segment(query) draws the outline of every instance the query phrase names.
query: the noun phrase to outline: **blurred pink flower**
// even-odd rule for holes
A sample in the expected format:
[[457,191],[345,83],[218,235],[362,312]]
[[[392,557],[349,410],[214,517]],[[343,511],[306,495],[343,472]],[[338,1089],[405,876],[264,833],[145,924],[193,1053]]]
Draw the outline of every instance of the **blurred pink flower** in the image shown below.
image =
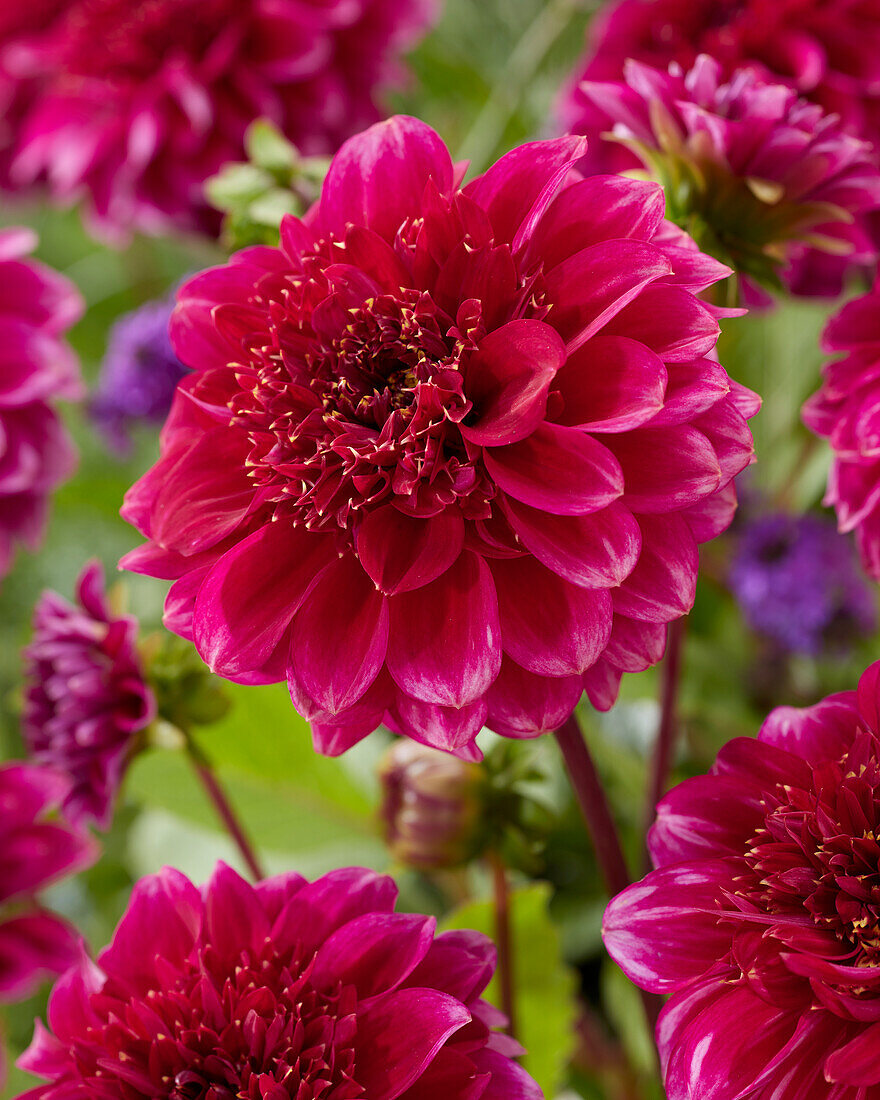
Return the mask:
[[65,814],[75,823],[92,820],[105,829],[111,824],[114,804],[126,763],[135,748],[135,735],[155,717],[156,703],[152,691],[145,681],[136,647],[138,624],[132,616],[114,616],[107,605],[102,567],[95,561],[85,567],[78,581],[78,607],[74,607],[52,590],[42,594],[34,613],[34,638],[25,652],[26,691],[22,730],[27,748],[37,762],[49,764],[71,779],[71,787],[64,801]]
[[694,600],[698,544],[726,528],[736,507],[732,479],[752,458],[748,418],[758,403],[711,358],[718,334],[717,313],[695,294],[730,272],[663,219],[664,199],[658,186],[614,177],[579,178],[583,139],[567,138],[517,148],[463,189],[442,140],[422,122],[399,116],[350,140],[333,160],[320,201],[304,221],[286,219],[280,247],[248,249],[185,284],[171,326],[176,352],[194,372],[181,381],[163,436],[163,457],[128,493],[122,514],[151,540],[123,560],[127,568],[176,581],[166,603],[166,626],[193,641],[212,670],[248,684],[287,679],[296,707],[311,720],[318,749],[339,754],[384,722],[413,739],[478,759],[474,738],[484,723],[506,736],[527,737],[557,727],[570,715],[585,687],[596,706],[611,706],[623,671],[643,670],[662,656],[668,622],[686,613]]
[[0,22],[0,91],[15,108],[6,126],[14,128],[16,154],[10,173],[14,185],[45,179],[55,197],[64,201],[88,194],[93,222],[106,237],[125,238],[133,229],[159,234],[172,228],[216,230],[220,217],[206,206],[202,185],[223,163],[242,159],[244,129],[259,116],[272,119],[305,154],[332,152],[343,139],[379,117],[377,98],[380,89],[401,79],[398,54],[423,31],[433,14],[435,0],[138,0],[57,0],[44,5],[39,17]]
[[72,964],[77,954],[77,934],[68,924],[40,907],[34,898],[36,892],[62,877],[73,874],[91,864],[97,856],[97,847],[87,835],[51,818],[52,811],[58,808],[70,789],[67,779],[50,769],[26,764],[12,763],[0,766],[0,935],[0,1001],[14,1001],[27,997],[46,974],[57,974]]
[[782,284],[794,294],[826,293],[829,288],[814,276],[822,267],[821,255],[832,255],[841,275],[852,265],[875,261],[877,250],[863,216],[880,207],[880,167],[874,147],[845,132],[835,118],[784,85],[767,83],[748,69],[736,70],[726,83],[720,63],[702,54],[687,73],[674,63],[667,72],[631,60],[625,64],[623,82],[584,82],[581,95],[605,112],[614,127],[612,140],[623,142],[666,189],[668,217],[692,230],[700,246],[737,270],[749,283]]
[[581,80],[610,81],[622,79],[624,62],[631,58],[664,69],[672,61],[688,69],[702,52],[718,59],[728,77],[739,67],[749,66],[769,80],[783,82],[826,110],[838,114],[853,133],[870,142],[880,143],[880,0],[618,0],[606,4],[589,26],[586,53],[561,107],[564,127],[594,137],[608,128],[608,118],[580,89]]
[[648,842],[656,870],[617,896],[606,910],[603,935],[610,954],[637,985],[657,993],[672,994],[659,1019],[657,1034],[669,1100],[775,1100],[784,1096],[816,1100],[868,1100],[880,1094],[880,798],[880,662],[863,674],[857,692],[840,693],[804,710],[781,706],[770,714],[756,740],[740,737],[726,744],[709,774],[684,781],[661,800]]
[[803,421],[817,434],[828,439],[834,456],[824,503],[835,508],[841,532],[855,531],[857,544],[866,570],[875,579],[880,580],[880,286],[879,282],[870,292],[846,304],[828,323],[823,334],[822,347],[828,353],[839,353],[839,357],[826,364],[823,371],[824,381],[820,390],[803,407]]
[[34,1100],[96,1094],[107,1100],[149,1097],[269,1100],[428,1100],[542,1100],[539,1088],[512,1059],[522,1050],[514,1041],[492,1030],[505,1020],[480,997],[495,968],[495,948],[477,932],[457,931],[434,936],[434,918],[393,913],[397,891],[391,879],[357,868],[334,871],[310,884],[291,872],[252,887],[222,863],[201,893],[177,871],[167,869],[140,882],[110,946],[93,963],[86,956],[57,983],[47,1009],[53,1034],[38,1024],[34,1042],[18,1064],[51,1082],[27,1094]]
[[83,308],[79,294],[69,281],[38,262],[24,258],[37,242],[29,229],[0,229],[0,387],[0,580],[9,571],[17,542],[36,550],[43,536],[51,491],[71,474],[77,460],[73,445],[54,407],[55,399],[80,397],[81,393],[77,360],[61,336],[78,318]]

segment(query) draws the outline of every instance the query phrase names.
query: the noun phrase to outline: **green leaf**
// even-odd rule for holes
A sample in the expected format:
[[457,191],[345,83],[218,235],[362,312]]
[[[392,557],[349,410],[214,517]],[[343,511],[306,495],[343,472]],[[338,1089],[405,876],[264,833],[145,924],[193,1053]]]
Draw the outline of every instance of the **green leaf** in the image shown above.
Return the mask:
[[[575,972],[563,962],[559,933],[550,916],[549,903],[552,891],[548,883],[535,883],[512,891],[511,914],[517,1037],[529,1053],[522,1060],[523,1067],[534,1077],[548,1098],[556,1096],[565,1082],[568,1065],[575,1048],[575,1035],[577,978]],[[458,907],[440,924],[443,930],[473,928],[494,938],[493,907],[491,901],[477,901]],[[486,993],[487,999],[499,1006],[497,974]]]
[[245,136],[245,149],[249,161],[273,174],[293,171],[298,159],[298,152],[295,146],[286,139],[281,131],[269,119],[259,119],[249,126]]

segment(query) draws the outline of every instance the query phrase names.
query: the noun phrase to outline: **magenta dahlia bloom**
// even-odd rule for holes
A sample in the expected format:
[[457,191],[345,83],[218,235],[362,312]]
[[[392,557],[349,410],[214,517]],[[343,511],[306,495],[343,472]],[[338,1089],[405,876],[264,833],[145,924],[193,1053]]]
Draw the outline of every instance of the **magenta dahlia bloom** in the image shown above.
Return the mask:
[[828,111],[839,114],[851,131],[868,141],[880,144],[880,98],[876,92],[880,75],[880,0],[619,0],[606,4],[589,26],[586,55],[561,107],[565,127],[595,137],[608,127],[608,117],[581,91],[581,81],[615,81],[622,78],[625,61],[632,58],[664,69],[673,61],[688,69],[700,53],[707,53],[719,61],[728,77],[739,67],[750,66],[770,80],[783,82]]
[[37,242],[32,232],[22,228],[0,229],[0,339],[3,349],[0,367],[0,579],[9,572],[16,543],[35,550],[43,536],[51,491],[72,473],[76,458],[74,447],[54,407],[56,398],[77,398],[81,392],[77,360],[63,338],[64,332],[81,316],[81,297],[69,281],[38,262],[25,258]]
[[57,974],[73,964],[77,953],[77,934],[67,923],[40,907],[34,895],[48,884],[85,868],[95,860],[98,848],[88,836],[51,817],[67,795],[70,786],[67,778],[48,768],[16,763],[0,766],[0,946],[0,1000],[13,1001],[26,997],[45,974]]
[[781,281],[792,293],[826,292],[829,288],[814,278],[823,261],[815,252],[832,253],[840,276],[846,273],[838,257],[852,265],[873,261],[877,251],[864,217],[880,205],[880,167],[874,147],[843,131],[838,120],[784,85],[766,83],[749,69],[736,70],[727,83],[717,60],[702,54],[686,74],[674,63],[665,72],[631,60],[624,65],[624,82],[585,82],[581,94],[607,113],[613,127],[611,140],[625,144],[666,188],[668,217],[692,230],[701,246],[749,278],[772,286]]
[[880,286],[879,282],[869,293],[848,303],[830,320],[823,334],[823,351],[840,356],[824,366],[824,381],[820,390],[806,402],[802,412],[805,423],[817,434],[828,439],[834,456],[824,503],[835,508],[841,532],[855,531],[857,544],[866,570],[873,578],[880,580]]
[[17,152],[10,173],[19,186],[43,178],[60,201],[88,194],[93,220],[105,235],[125,237],[134,228],[154,234],[172,228],[215,230],[220,219],[205,203],[202,186],[225,162],[242,159],[244,130],[256,117],[270,118],[305,153],[331,153],[344,138],[378,118],[378,90],[400,77],[398,54],[425,28],[433,12],[434,0],[139,0],[55,0],[38,20],[0,22],[0,89],[6,71],[17,108],[13,119]]
[[126,765],[136,745],[136,736],[156,715],[156,700],[145,680],[136,647],[138,624],[134,617],[112,615],[105,596],[103,568],[93,561],[82,570],[77,586],[78,607],[73,606],[52,590],[43,593],[34,611],[34,638],[24,654],[26,689],[22,726],[24,740],[33,760],[51,765],[72,780],[64,802],[65,813],[73,822],[93,821],[106,829],[112,820],[113,807]]
[[33,1100],[86,1096],[110,1100],[211,1098],[215,1100],[356,1100],[541,1100],[540,1089],[512,1059],[522,1048],[493,1029],[505,1019],[480,998],[495,968],[495,948],[479,933],[458,930],[434,937],[434,918],[393,913],[397,891],[391,879],[357,868],[338,870],[310,884],[292,872],[251,886],[222,863],[201,892],[177,871],[167,869],[140,882],[111,944],[93,964],[86,956],[57,983],[47,1009],[52,1033],[38,1025],[33,1043],[18,1065],[50,1081],[27,1095]]
[[606,912],[603,935],[610,954],[638,986],[672,996],[659,1018],[657,1034],[669,1100],[808,1100],[874,1100],[880,1093],[880,676],[880,662],[863,674],[856,692],[840,693],[804,710],[780,706],[769,715],[756,740],[739,737],[724,746],[709,774],[685,781],[662,799],[648,841],[656,870],[612,900]]
[[446,146],[425,124],[402,116],[378,125],[345,144],[330,168],[320,201],[304,220],[285,220],[280,248],[251,248],[184,285],[171,327],[176,352],[193,372],[182,381],[163,433],[163,458],[128,493],[122,514],[151,540],[123,560],[127,568],[176,581],[166,603],[166,625],[193,641],[214,672],[252,684],[287,678],[295,704],[311,721],[319,750],[338,754],[383,722],[410,737],[467,756],[479,756],[472,740],[484,724],[512,737],[531,736],[561,724],[586,688],[597,707],[611,706],[622,672],[646,668],[663,654],[666,624],[691,608],[697,569],[697,544],[728,526],[736,503],[731,480],[752,458],[747,419],[758,405],[711,357],[718,333],[717,317],[694,294],[729,272],[664,221],[660,187],[619,178],[579,178],[583,139],[567,138],[520,147],[461,190]]

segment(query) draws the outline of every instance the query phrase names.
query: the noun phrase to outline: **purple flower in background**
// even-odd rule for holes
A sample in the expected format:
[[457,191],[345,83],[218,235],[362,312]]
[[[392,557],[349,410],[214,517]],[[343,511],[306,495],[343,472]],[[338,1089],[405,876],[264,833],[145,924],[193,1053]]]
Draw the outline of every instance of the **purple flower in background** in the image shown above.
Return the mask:
[[825,649],[844,646],[856,636],[871,634],[876,628],[876,610],[872,591],[861,573],[850,540],[838,534],[833,524],[812,515],[796,516],[778,514],[765,516],[744,525],[730,571],[729,583],[750,626],[790,652],[817,655]]
[[111,330],[96,389],[91,402],[91,415],[113,449],[123,454],[131,449],[131,427],[139,422],[161,424],[168,413],[177,383],[186,372],[173,350],[168,332],[168,324],[174,305],[173,297],[148,302],[119,319]]
[[70,778],[71,785],[64,798],[64,810],[73,822],[92,820],[106,828],[110,824],[113,806],[125,766],[131,754],[134,736],[152,720],[157,709],[153,693],[144,678],[135,645],[138,625],[134,617],[113,617],[106,603],[102,566],[94,561],[85,567],[78,582],[79,607],[74,607],[55,592],[46,591],[36,606],[34,617],[34,640],[25,652],[27,688],[22,726],[25,741],[35,761],[50,764]]

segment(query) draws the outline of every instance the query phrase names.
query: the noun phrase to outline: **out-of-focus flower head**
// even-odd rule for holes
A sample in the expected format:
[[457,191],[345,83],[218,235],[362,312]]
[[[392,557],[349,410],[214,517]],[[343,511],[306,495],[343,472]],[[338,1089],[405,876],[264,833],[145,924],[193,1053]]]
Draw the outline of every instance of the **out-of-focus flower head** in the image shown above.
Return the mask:
[[838,356],[826,364],[823,370],[824,381],[819,391],[803,407],[803,421],[817,434],[828,439],[833,453],[833,460],[824,503],[835,508],[841,532],[855,531],[857,544],[866,570],[875,579],[880,580],[880,286],[879,282],[870,292],[848,303],[830,320],[823,333],[822,344],[824,352]]
[[52,817],[70,791],[69,779],[51,769],[27,764],[11,763],[0,766],[0,945],[0,1000],[11,1001],[25,998],[46,974],[57,974],[69,967],[77,957],[77,933],[57,916],[41,908],[33,897],[39,890],[65,876],[71,875],[91,864],[97,856],[97,846],[87,835]]
[[[618,0],[604,5],[589,27],[586,55],[561,105],[564,128],[595,138],[609,127],[609,118],[581,91],[581,81],[614,81],[622,79],[625,61],[633,59],[664,69],[673,61],[688,69],[702,52],[719,60],[727,77],[739,68],[750,67],[770,81],[784,83],[829,112],[838,114],[851,131],[869,142],[880,143],[880,98],[876,95],[880,69],[880,0],[640,0]],[[593,147],[599,158],[593,165],[609,171],[608,155],[617,152],[608,146]]]
[[167,329],[174,303],[170,298],[148,302],[118,320],[111,329],[98,381],[90,403],[91,416],[114,449],[123,455],[131,449],[131,428],[138,423],[162,424],[169,410],[177,383],[186,372],[173,350]]
[[81,395],[78,362],[62,335],[81,316],[82,300],[72,284],[54,271],[27,257],[37,241],[29,229],[0,229],[0,437],[0,580],[9,571],[17,543],[35,550],[43,537],[51,491],[69,476],[76,463],[76,452],[53,404],[58,398],[73,399]]
[[558,727],[586,689],[597,706],[611,706],[623,672],[646,668],[663,654],[666,624],[691,608],[697,569],[697,545],[728,526],[736,505],[731,479],[750,461],[753,446],[746,421],[758,403],[710,357],[718,336],[717,313],[695,294],[729,272],[663,219],[664,199],[658,186],[610,176],[583,180],[575,170],[584,141],[570,138],[519,147],[461,190],[448,152],[434,130],[400,116],[349,140],[333,161],[319,202],[305,219],[282,222],[281,247],[248,249],[183,286],[171,329],[176,351],[193,372],[181,382],[163,436],[163,457],[128,493],[122,514],[151,540],[123,560],[128,569],[176,580],[166,604],[166,626],[193,641],[214,672],[248,684],[287,679],[295,704],[310,719],[320,751],[340,753],[384,722],[415,740],[475,758],[474,737],[483,725],[515,738]]
[[96,561],[84,568],[78,583],[78,606],[73,606],[51,590],[43,593],[34,611],[34,638],[25,652],[26,697],[21,730],[30,753],[37,762],[49,764],[70,779],[70,788],[64,797],[64,811],[73,822],[93,821],[105,828],[109,826],[124,769],[136,745],[136,735],[154,719],[156,710],[154,695],[145,680],[136,648],[138,625],[134,617],[113,615],[105,598],[103,570]]
[[483,819],[489,777],[479,764],[461,759],[409,740],[396,740],[382,760],[379,773],[383,791],[381,814],[387,843],[394,858],[406,865],[420,868],[455,867],[467,862],[477,852],[484,829]]
[[732,266],[743,278],[803,294],[828,292],[824,280],[814,281],[814,273],[822,267],[815,251],[831,253],[841,275],[846,273],[839,260],[862,265],[876,258],[876,248],[862,215],[880,206],[880,163],[874,147],[845,132],[836,118],[782,84],[769,84],[749,69],[736,70],[725,83],[720,63],[703,54],[686,73],[674,62],[666,72],[631,60],[624,65],[624,81],[610,83],[586,82],[581,93],[607,114],[613,126],[612,138],[626,145],[666,190],[668,217],[690,232],[702,248]]
[[35,1100],[96,1093],[107,1100],[128,1100],[132,1097],[246,1097],[250,1100],[408,1100],[436,1095],[455,1100],[541,1100],[540,1089],[513,1060],[521,1047],[495,1030],[505,1019],[479,997],[495,970],[495,948],[478,932],[456,931],[434,936],[434,918],[393,913],[397,891],[391,879],[357,868],[335,871],[309,884],[293,872],[250,886],[222,863],[202,892],[171,868],[141,881],[109,947],[93,962],[86,957],[58,982],[48,1004],[52,1033],[39,1025],[33,1043],[18,1064],[50,1082],[28,1094]]
[[750,626],[771,639],[784,651],[816,656],[827,650],[845,651],[857,637],[871,634],[877,627],[875,596],[859,568],[851,542],[837,532],[834,524],[813,515],[772,514],[748,522],[741,528],[730,568],[729,583]]
[[880,841],[880,663],[863,674],[856,692],[841,693],[803,710],[782,706],[771,713],[755,740],[739,737],[723,747],[710,773],[681,783],[662,799],[648,842],[656,870],[617,896],[606,910],[603,933],[610,954],[638,986],[671,996],[660,1016],[657,1032],[668,1100],[808,1097],[812,1100],[866,1100],[880,1089]]
[[45,179],[55,197],[63,201],[87,194],[92,220],[107,237],[125,239],[135,228],[152,234],[172,228],[216,231],[219,220],[204,201],[203,184],[227,161],[242,159],[244,130],[256,117],[270,118],[305,154],[332,152],[344,138],[379,117],[377,98],[381,88],[400,79],[399,53],[423,31],[435,11],[431,0],[142,0],[59,0],[37,6],[40,17],[0,20],[0,88],[10,104],[8,145],[14,144],[15,155],[8,173],[14,185]]

